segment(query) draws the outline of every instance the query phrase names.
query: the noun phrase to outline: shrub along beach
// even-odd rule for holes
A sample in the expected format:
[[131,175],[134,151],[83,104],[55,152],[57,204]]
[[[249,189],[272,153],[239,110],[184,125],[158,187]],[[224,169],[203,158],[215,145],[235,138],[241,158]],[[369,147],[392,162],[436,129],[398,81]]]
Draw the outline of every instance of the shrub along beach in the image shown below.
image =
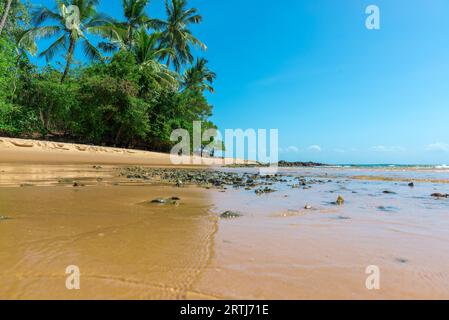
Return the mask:
[[[182,128],[191,131],[193,121],[202,121],[203,130],[216,127],[208,119],[212,113],[212,107],[208,102],[204,92],[213,92],[212,85],[216,75],[209,69],[205,58],[194,58],[192,51],[197,49],[206,50],[206,46],[192,34],[189,28],[194,24],[201,24],[202,18],[195,8],[190,8],[185,0],[169,0],[166,4],[166,20],[154,19],[145,14],[149,0],[123,0],[124,21],[117,21],[106,14],[97,11],[98,0],[55,1],[53,8],[39,6],[31,7],[24,1],[13,1],[7,13],[3,1],[0,7],[0,14],[6,21],[0,35],[0,135],[11,137],[30,137],[64,141],[169,152],[173,144],[170,140],[172,130]],[[47,64],[39,67],[31,62],[31,56],[46,58]],[[61,54],[65,59],[56,59]]]

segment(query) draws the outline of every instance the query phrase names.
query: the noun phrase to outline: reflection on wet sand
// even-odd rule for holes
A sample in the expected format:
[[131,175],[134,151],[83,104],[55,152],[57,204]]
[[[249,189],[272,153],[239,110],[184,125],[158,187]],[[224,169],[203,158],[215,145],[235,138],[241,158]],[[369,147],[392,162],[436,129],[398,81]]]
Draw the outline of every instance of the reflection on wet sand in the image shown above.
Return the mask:
[[[192,285],[210,261],[213,254],[213,238],[217,228],[216,219],[209,214],[207,197],[190,189],[178,190],[165,187],[109,187],[100,186],[84,188],[54,187],[38,188],[0,188],[0,212],[7,215],[12,219],[0,224],[0,298],[13,299],[69,299],[73,298],[92,299],[166,299],[211,298],[192,291]],[[68,291],[65,286],[65,268],[70,265],[78,265],[81,271],[81,291]],[[178,207],[143,206],[138,204],[155,197],[175,195],[182,199]]]
[[[430,196],[435,192],[448,193],[448,183],[430,183],[448,179],[448,171],[389,171],[385,175],[396,179],[360,179],[359,176],[379,176],[379,170],[289,169],[281,172],[284,178],[270,179],[274,193],[261,194],[250,188],[201,188],[184,186],[179,188],[153,181],[147,177],[120,176],[118,168],[105,166],[69,165],[60,166],[0,165],[0,299],[223,299],[449,299],[449,235],[449,199]],[[69,264],[79,266],[81,273],[81,290],[70,291],[65,288],[66,268]],[[367,266],[379,266],[381,273],[381,289],[372,291],[366,288]],[[156,199],[174,199],[180,200],[157,203],[151,203]],[[337,196],[345,199],[343,205],[336,205]],[[298,179],[307,185],[297,187]]]

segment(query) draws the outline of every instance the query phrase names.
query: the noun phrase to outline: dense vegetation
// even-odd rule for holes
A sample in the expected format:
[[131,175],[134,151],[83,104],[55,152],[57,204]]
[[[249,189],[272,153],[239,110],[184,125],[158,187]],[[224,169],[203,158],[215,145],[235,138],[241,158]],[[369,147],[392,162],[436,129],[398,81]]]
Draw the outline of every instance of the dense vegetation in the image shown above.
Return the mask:
[[[0,30],[0,136],[29,137],[165,151],[171,149],[170,133],[175,129],[182,128],[192,131],[193,121],[203,121],[203,131],[215,126],[207,120],[211,116],[212,108],[205,97],[205,92],[213,92],[212,84],[216,75],[208,69],[205,58],[194,58],[192,52],[193,46],[205,50],[205,45],[190,32],[189,25],[201,23],[202,18],[194,8],[188,8],[187,0],[165,0],[167,19],[163,20],[150,18],[145,12],[150,0],[123,0],[124,21],[118,21],[96,11],[99,0],[55,0],[55,8],[32,7],[23,0],[0,0]],[[46,67],[33,65],[29,58],[35,55],[46,60]],[[46,39],[45,43],[51,43],[45,48],[37,48],[43,44],[42,39]],[[76,18],[78,13],[73,6],[79,9],[79,25]],[[89,63],[78,64],[80,60]]]

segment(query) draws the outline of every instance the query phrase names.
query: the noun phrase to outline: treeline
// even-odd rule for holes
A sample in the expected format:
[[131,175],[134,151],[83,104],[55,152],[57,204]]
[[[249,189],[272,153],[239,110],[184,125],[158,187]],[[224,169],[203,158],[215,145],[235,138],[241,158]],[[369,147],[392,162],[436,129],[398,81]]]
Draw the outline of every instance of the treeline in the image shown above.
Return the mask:
[[[205,45],[191,34],[188,26],[200,23],[202,19],[195,8],[189,8],[186,0],[166,0],[166,21],[147,17],[146,10],[149,0],[123,0],[124,21],[118,21],[97,11],[98,0],[67,0],[55,1],[55,8],[30,7],[24,2],[16,0],[0,0],[0,21],[6,21],[0,28],[0,136],[31,137],[124,147],[131,147],[161,151],[167,151],[174,145],[170,140],[171,131],[181,128],[192,131],[192,121],[203,121],[202,130],[214,128],[214,124],[208,120],[212,113],[212,107],[206,99],[205,91],[213,91],[212,85],[216,75],[208,69],[205,58],[194,59],[192,52],[194,47],[205,49]],[[29,59],[34,55],[46,59],[46,67],[33,65]],[[45,38],[50,45],[42,49],[37,47]],[[77,64],[78,59],[89,62],[81,65]]]

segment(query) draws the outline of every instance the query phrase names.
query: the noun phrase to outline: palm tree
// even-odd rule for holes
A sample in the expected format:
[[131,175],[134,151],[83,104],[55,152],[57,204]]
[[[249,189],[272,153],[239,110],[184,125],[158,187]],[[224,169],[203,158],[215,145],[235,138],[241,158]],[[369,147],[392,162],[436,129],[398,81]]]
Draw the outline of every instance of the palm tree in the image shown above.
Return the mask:
[[138,29],[142,27],[147,27],[151,21],[145,12],[145,10],[150,0],[123,0],[124,15],[127,21],[123,24],[125,28],[126,34],[125,43],[129,45],[132,41],[133,37],[133,32]]
[[211,86],[216,78],[216,74],[209,69],[207,65],[208,61],[203,58],[198,58],[195,65],[186,70],[183,76],[182,82],[184,89],[195,90],[200,90],[202,93],[205,89],[211,92],[214,92],[214,88]]
[[5,26],[9,13],[11,8],[12,0],[7,0],[3,15],[0,21],[0,36]]
[[175,69],[178,73],[182,65],[188,63],[192,63],[194,59],[191,50],[191,45],[199,47],[204,50],[207,49],[206,45],[192,35],[191,31],[187,28],[192,24],[199,24],[202,20],[201,15],[197,14],[197,9],[193,8],[187,10],[187,0],[165,0],[165,5],[167,16],[167,21],[154,20],[152,24],[154,28],[162,30],[161,46],[173,50],[169,53],[165,54],[163,58],[167,58],[166,63],[169,68],[172,63]]
[[[24,33],[22,41],[26,38],[32,39],[51,38],[56,37],[56,39],[47,49],[40,53],[39,57],[45,57],[48,63],[57,53],[63,49],[67,51],[65,68],[61,80],[61,84],[65,80],[69,73],[77,44],[80,40],[85,54],[88,58],[95,60],[101,59],[101,53],[86,37],[86,33],[99,33],[106,26],[112,24],[111,20],[106,16],[96,12],[95,7],[100,0],[57,0],[57,10],[51,10],[45,7],[39,8],[33,13],[33,20],[35,27],[28,30]],[[42,25],[49,21],[56,22],[53,24]]]
[[151,71],[154,76],[154,80],[159,83],[163,82],[173,86],[177,84],[176,76],[164,65],[159,62],[159,61],[164,54],[170,53],[170,49],[160,48],[159,43],[160,43],[161,33],[157,32],[149,34],[143,26],[139,31],[135,32],[133,36],[133,45],[131,50],[135,57],[137,62],[141,68],[145,68]]
[[154,20],[149,18],[149,16],[144,12],[150,0],[122,0],[123,12],[126,20],[122,22],[117,22],[103,29],[101,35],[109,39],[112,42],[101,42],[99,46],[106,51],[114,51],[119,48],[125,50],[130,50],[133,44],[134,38],[134,34],[142,28],[150,28]]

